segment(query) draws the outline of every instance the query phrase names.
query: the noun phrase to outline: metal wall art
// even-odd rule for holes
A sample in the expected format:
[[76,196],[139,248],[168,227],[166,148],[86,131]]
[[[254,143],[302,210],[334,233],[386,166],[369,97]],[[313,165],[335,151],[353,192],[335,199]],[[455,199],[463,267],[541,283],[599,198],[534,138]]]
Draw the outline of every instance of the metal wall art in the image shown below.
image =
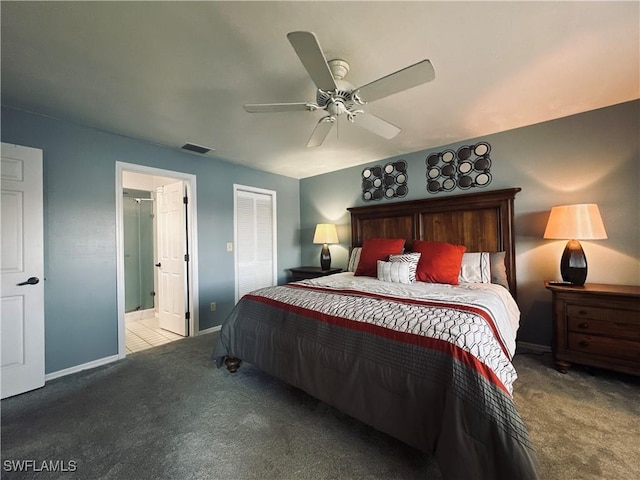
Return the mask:
[[364,169],[362,173],[362,197],[364,201],[379,200],[383,198],[399,198],[404,197],[408,194],[407,179],[407,163],[403,160],[388,163],[383,166],[378,165]]
[[484,187],[490,183],[492,179],[490,172],[491,163],[490,154],[491,146],[485,142],[480,142],[474,145],[460,147],[457,151],[447,150],[429,155],[426,159],[426,188],[429,193],[435,193],[443,191],[450,191],[457,187],[464,190],[474,187]]

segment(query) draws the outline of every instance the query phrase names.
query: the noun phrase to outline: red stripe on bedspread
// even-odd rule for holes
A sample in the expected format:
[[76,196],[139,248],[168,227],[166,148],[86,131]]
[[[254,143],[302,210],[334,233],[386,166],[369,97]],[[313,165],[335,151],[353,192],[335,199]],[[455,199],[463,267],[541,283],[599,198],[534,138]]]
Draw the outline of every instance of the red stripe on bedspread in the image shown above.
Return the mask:
[[512,396],[497,375],[487,366],[470,353],[451,343],[440,339],[403,332],[372,324],[348,319],[293,305],[269,298],[250,294],[246,294],[243,298],[272,306],[290,312],[303,315],[329,324],[376,335],[384,338],[446,353],[474,369],[489,381],[497,386],[507,394]]
[[284,286],[291,288],[295,288],[312,290],[349,295],[359,295],[373,298],[377,298],[400,303],[438,307],[443,307],[461,310],[479,315],[487,322],[500,346],[507,358],[511,358],[508,350],[505,346],[491,315],[481,308],[469,305],[428,300],[388,296],[381,294],[356,290],[344,289],[334,289],[308,285],[292,283]]

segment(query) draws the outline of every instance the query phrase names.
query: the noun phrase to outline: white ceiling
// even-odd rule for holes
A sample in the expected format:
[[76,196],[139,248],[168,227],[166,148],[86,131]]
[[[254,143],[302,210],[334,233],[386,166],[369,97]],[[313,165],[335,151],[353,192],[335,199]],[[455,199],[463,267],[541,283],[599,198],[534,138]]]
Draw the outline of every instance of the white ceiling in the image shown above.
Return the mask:
[[[192,2],[2,2],[2,103],[175,148],[188,141],[216,148],[211,156],[297,179],[620,103],[640,98],[640,2],[627,2]],[[352,68],[346,79],[357,87],[428,57],[436,69],[436,80],[364,106],[367,111],[403,128],[399,135],[390,141],[343,121],[321,147],[309,149],[304,146],[322,112],[245,113],[243,103],[302,102],[314,100],[315,88],[285,35],[294,29],[316,32],[327,58],[343,58]]]

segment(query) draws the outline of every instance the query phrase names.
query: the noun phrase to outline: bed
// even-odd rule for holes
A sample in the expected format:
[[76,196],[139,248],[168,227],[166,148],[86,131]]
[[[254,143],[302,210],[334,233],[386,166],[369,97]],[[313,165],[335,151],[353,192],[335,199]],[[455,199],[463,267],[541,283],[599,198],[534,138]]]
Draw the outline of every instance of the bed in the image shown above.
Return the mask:
[[[352,245],[348,272],[258,290],[243,297],[223,325],[212,355],[219,367],[225,366],[233,373],[244,360],[375,428],[429,454],[434,454],[444,478],[528,479],[537,477],[535,456],[527,432],[513,402],[512,387],[517,376],[512,364],[518,322],[513,221],[513,207],[518,188],[350,208]],[[489,278],[476,280],[477,268],[469,273],[470,279],[460,270],[459,282],[406,281],[406,275],[424,275],[417,260],[408,268],[397,264],[406,262],[426,245],[464,246],[472,259],[490,259]],[[373,244],[395,245],[401,240],[403,249],[388,259],[376,260],[377,276],[362,275],[364,264],[372,261]]]

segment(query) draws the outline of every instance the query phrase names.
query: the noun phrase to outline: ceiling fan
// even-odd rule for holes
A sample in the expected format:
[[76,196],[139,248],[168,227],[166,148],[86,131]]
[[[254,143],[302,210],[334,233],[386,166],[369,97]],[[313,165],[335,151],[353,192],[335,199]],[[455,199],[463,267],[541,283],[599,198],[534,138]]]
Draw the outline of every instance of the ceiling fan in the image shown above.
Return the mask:
[[311,32],[297,31],[286,34],[289,40],[317,89],[316,102],[253,104],[244,104],[245,111],[252,113],[260,113],[294,111],[309,111],[324,110],[327,114],[318,121],[307,143],[307,147],[314,147],[322,144],[340,115],[344,114],[349,121],[387,139],[394,137],[402,130],[396,126],[359,108],[360,106],[430,81],[435,78],[435,72],[430,60],[424,60],[357,88],[343,79],[349,71],[349,65],[345,60],[337,59],[327,61],[323,53],[316,35]]

